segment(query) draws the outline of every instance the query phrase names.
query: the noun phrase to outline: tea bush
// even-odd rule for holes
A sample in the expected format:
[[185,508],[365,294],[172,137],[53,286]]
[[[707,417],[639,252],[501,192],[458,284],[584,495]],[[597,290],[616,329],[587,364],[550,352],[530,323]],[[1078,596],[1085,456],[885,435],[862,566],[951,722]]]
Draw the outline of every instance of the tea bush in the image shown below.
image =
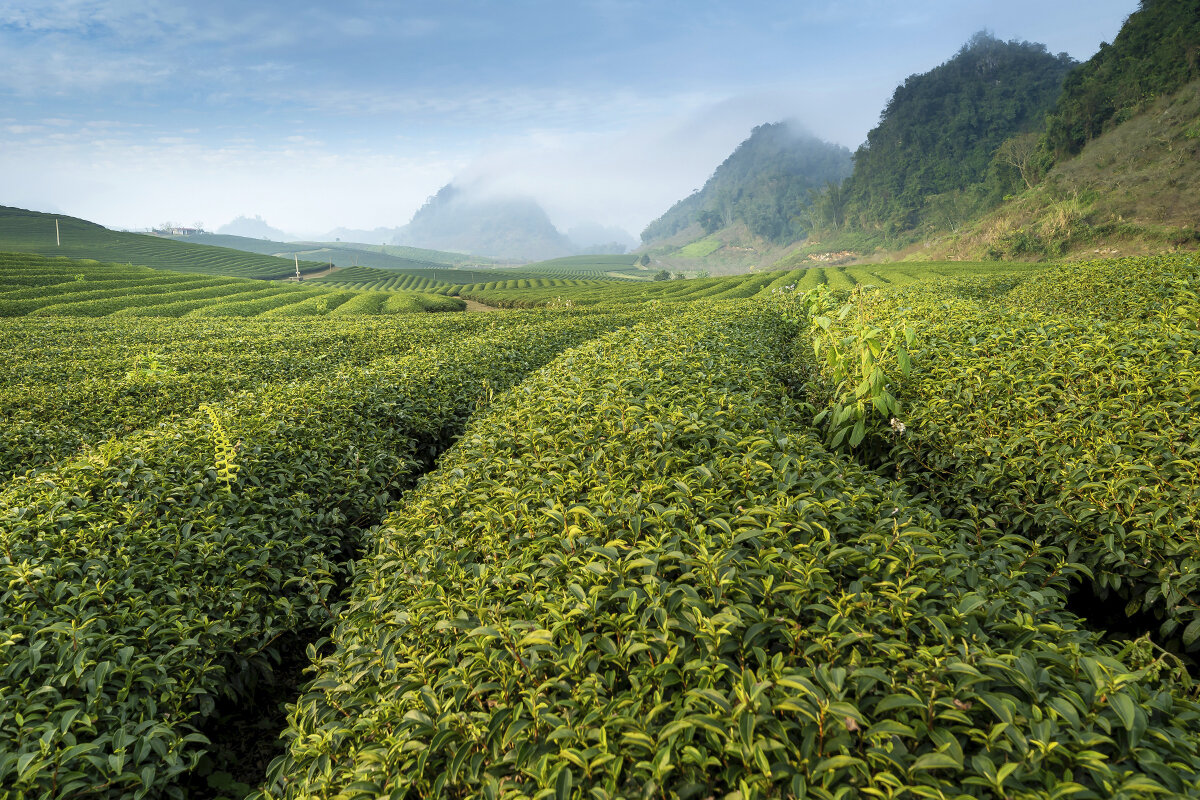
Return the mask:
[[[446,325],[440,338],[396,355],[379,354],[366,364],[340,363],[309,379],[271,383],[208,400],[208,404],[8,481],[0,492],[0,786],[7,797],[113,797],[180,796],[179,780],[204,750],[196,727],[221,695],[241,696],[270,673],[280,637],[327,625],[337,587],[350,579],[352,558],[388,507],[456,434],[465,418],[495,390],[507,387],[563,349],[623,323],[617,316],[544,314]],[[328,322],[332,339],[352,324]],[[238,336],[238,323],[223,322],[226,336]],[[139,368],[166,374],[158,361]],[[468,326],[471,335],[446,335]],[[237,371],[235,358],[223,366]]]
[[874,293],[875,319],[883,328],[909,319],[920,334],[921,350],[901,394],[907,433],[895,441],[883,467],[902,476],[914,491],[927,492],[946,514],[967,515],[981,538],[995,530],[1047,537],[1090,568],[1100,594],[1116,592],[1133,612],[1147,609],[1161,618],[1160,641],[1195,649],[1200,641],[1200,426],[1200,274],[1191,255],[1085,263],[1027,274],[916,285],[894,292]]
[[744,306],[703,308],[620,331],[569,352],[495,402],[385,523],[331,635],[331,654],[317,657],[315,678],[290,715],[288,753],[273,764],[260,797],[616,798],[621,797],[1141,797],[1153,792],[1200,797],[1200,736],[1187,678],[1168,660],[1105,645],[1062,606],[1074,565],[1062,549],[1013,534],[978,545],[968,524],[945,520],[901,486],[825,448],[809,426],[813,409],[788,395],[791,328],[771,313]]

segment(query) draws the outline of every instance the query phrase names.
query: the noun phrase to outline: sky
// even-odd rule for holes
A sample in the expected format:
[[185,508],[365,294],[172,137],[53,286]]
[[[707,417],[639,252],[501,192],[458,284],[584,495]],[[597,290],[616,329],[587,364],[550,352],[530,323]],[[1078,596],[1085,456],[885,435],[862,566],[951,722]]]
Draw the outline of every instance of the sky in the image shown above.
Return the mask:
[[215,230],[240,215],[255,216],[298,236],[315,236],[339,227],[366,229],[404,225],[426,199],[449,181],[486,191],[532,194],[562,230],[586,222],[621,227],[636,236],[648,222],[700,186],[755,125],[789,119],[852,150],[863,142],[898,83],[947,61],[976,32],[1036,42],[1084,61],[1116,34],[1137,0],[1090,0],[1082,14],[1078,0],[443,0],[239,1],[4,0],[0,5],[0,204],[78,216],[119,229],[144,229],[168,221]]

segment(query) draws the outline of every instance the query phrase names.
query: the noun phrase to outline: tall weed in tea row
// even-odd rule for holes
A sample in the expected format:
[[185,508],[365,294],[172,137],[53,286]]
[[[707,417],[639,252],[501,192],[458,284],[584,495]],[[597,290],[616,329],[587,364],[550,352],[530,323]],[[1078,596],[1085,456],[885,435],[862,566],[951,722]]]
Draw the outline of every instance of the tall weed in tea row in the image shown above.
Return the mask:
[[826,285],[818,285],[801,293],[791,284],[773,291],[772,303],[787,319],[803,323],[812,349],[799,353],[797,361],[806,376],[805,390],[818,409],[812,422],[825,430],[828,443],[835,448],[844,444],[852,449],[860,447],[869,435],[877,450],[882,439],[904,434],[905,427],[897,395],[897,385],[912,369],[911,350],[916,338],[916,331],[902,320],[892,326],[880,327],[871,317],[869,292],[876,287],[858,284],[848,293],[835,292]]

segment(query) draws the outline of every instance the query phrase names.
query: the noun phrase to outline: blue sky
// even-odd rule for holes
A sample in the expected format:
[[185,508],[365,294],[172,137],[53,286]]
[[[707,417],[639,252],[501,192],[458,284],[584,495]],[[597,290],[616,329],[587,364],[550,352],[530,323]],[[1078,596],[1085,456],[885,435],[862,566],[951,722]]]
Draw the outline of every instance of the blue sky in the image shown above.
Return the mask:
[[698,186],[756,124],[791,118],[852,149],[862,142],[897,84],[950,58],[973,33],[985,28],[1000,38],[1036,41],[1082,60],[1115,36],[1136,0],[1092,0],[1082,14],[1077,0],[807,2],[678,0],[542,0],[407,2],[120,2],[116,0],[3,0],[0,17],[0,203],[78,215],[115,227],[139,228],[169,220],[216,228],[238,215],[261,215],[275,227],[310,236],[341,226],[361,228],[403,225],[425,198],[454,178],[493,190],[533,193],[563,229],[587,219],[634,232]]

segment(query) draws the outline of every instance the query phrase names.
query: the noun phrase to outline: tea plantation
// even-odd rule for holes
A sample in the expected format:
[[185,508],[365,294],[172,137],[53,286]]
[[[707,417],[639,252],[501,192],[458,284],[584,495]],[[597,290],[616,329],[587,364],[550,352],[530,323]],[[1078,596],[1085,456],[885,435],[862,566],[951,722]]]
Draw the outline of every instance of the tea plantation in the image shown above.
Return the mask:
[[[294,274],[297,261],[223,247],[199,245],[152,235],[111,230],[97,224],[77,218],[0,206],[0,252],[18,252],[45,256],[103,260],[182,272],[266,279],[282,279]],[[321,261],[301,260],[298,267],[305,273],[321,269],[326,265]]]
[[[878,265],[660,282],[532,275],[433,295],[334,286],[275,309],[308,307],[308,316],[136,315],[242,282],[56,261],[0,262],[0,335],[6,355],[0,378],[0,798],[234,797],[277,798],[1083,798],[1200,797],[1200,701],[1194,675],[1200,644],[1200,269],[1187,255],[1065,265]],[[229,763],[227,741],[258,735],[225,724],[225,709],[291,691],[273,762]],[[451,293],[497,306],[557,306],[486,314],[393,314],[414,297],[460,302]],[[310,664],[298,688],[282,675],[291,660]],[[247,313],[257,298],[223,300]]]
[[465,305],[462,300],[423,292],[373,292],[371,300],[359,299],[359,292],[331,290],[308,283],[273,282],[233,277],[206,277],[145,267],[0,252],[0,317],[29,316],[52,317],[185,317],[319,316],[331,313],[357,315],[462,310]]

